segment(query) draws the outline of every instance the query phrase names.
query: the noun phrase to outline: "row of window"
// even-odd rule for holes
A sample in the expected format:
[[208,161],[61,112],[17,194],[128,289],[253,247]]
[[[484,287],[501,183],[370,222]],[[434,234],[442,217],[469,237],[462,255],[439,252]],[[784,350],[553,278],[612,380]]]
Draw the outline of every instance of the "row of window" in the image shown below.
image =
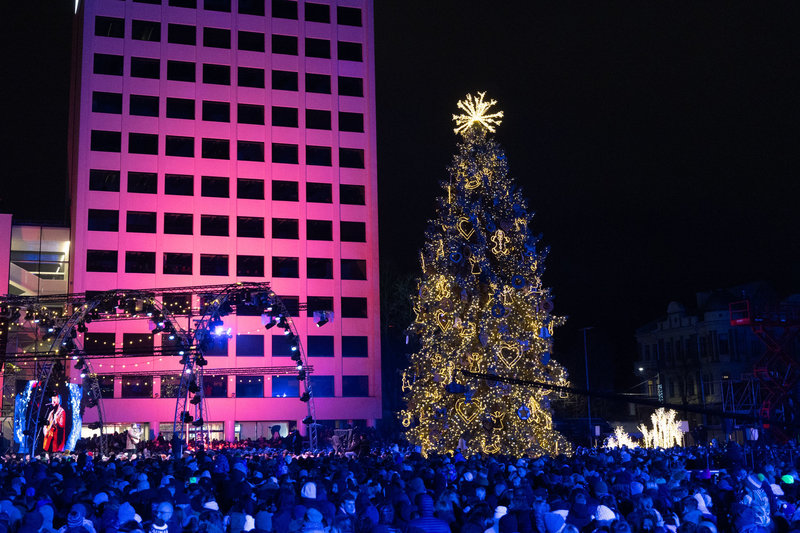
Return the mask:
[[[207,356],[229,356],[229,344],[234,344],[236,357],[265,357],[265,336],[257,334],[241,334],[236,336],[233,343],[226,336],[217,337],[212,348],[204,352]],[[122,355],[140,356],[154,354],[154,338],[153,334],[123,333],[122,340]],[[90,355],[107,355],[112,351],[108,349],[116,344],[116,334],[112,332],[105,333],[86,332],[84,336],[84,351]],[[302,346],[309,357],[333,357],[335,336],[330,335],[308,335]],[[341,337],[342,357],[368,358],[368,338],[364,336],[345,336]],[[271,336],[271,356],[276,357],[289,357],[293,354],[288,337],[280,333]],[[310,317],[315,310],[325,311],[333,309],[333,299],[329,297],[309,297]],[[161,345],[167,356],[171,347],[177,353],[179,340],[170,340],[168,335],[164,334],[161,338]]]
[[[89,189],[95,191],[120,192],[121,171],[90,169]],[[158,194],[158,177],[157,173],[129,171],[127,175],[127,191],[131,193]],[[195,179],[193,175],[173,174],[165,174],[163,184],[164,194],[171,195],[193,196]],[[202,197],[230,198],[230,181],[228,177],[202,176],[200,192]],[[271,180],[271,189],[272,201],[299,202],[299,182],[280,180]],[[240,178],[236,179],[236,198],[264,200],[264,181],[259,179]],[[332,184],[326,183],[306,182],[306,201],[313,203],[333,203]],[[365,205],[365,187],[360,185],[339,184],[339,203],[349,205]]]
[[[86,271],[91,272],[99,272],[114,273],[118,271],[118,250],[87,250]],[[156,274],[156,252],[134,251],[125,251],[124,273]],[[169,275],[193,275],[193,257],[192,253],[172,252],[163,252],[162,273]],[[200,275],[219,276],[230,276],[230,257],[225,254],[201,254],[199,264]],[[265,277],[265,257],[257,255],[236,255],[236,277]],[[272,278],[300,278],[299,258],[272,256]],[[307,263],[307,277],[317,279],[333,279],[333,264],[330,258],[308,258]],[[362,260],[346,260],[341,260],[342,279],[366,279],[366,263]]]
[[[123,114],[123,97],[121,93],[102,92],[94,91],[92,95],[92,111],[98,113]],[[196,100],[167,97],[165,114],[167,118],[195,120],[196,116]],[[129,100],[129,115],[159,117],[159,98],[155,96],[139,95],[131,94]],[[231,106],[230,102],[214,101],[201,101],[201,116],[203,121],[224,122],[231,122]],[[265,110],[263,105],[238,103],[236,107],[238,123],[265,125]],[[299,128],[298,108],[273,106],[271,110],[271,126]],[[305,109],[305,127],[311,129],[332,130],[332,113],[328,110]],[[364,118],[362,113],[346,112],[339,111],[338,116],[338,131],[357,132],[364,132]]]
[[[119,232],[119,210],[88,209],[88,231]],[[157,233],[157,213],[145,211],[126,211],[126,232],[131,233]],[[194,215],[190,213],[164,213],[163,234],[193,235]],[[204,215],[200,216],[200,235],[211,236],[230,236],[230,217],[226,215]],[[247,238],[264,238],[265,219],[260,217],[237,216],[236,221],[236,236]],[[273,218],[271,238],[276,239],[299,239],[299,219]],[[311,240],[333,241],[332,221],[320,220],[306,220],[306,239]],[[364,222],[340,221],[340,241],[345,242],[366,242],[366,226]]]
[[[159,79],[161,75],[161,60],[154,58],[130,57],[130,76],[139,78]],[[124,74],[124,56],[95,53],[93,72],[97,74],[120,76]],[[167,60],[167,80],[196,83],[196,63],[187,61]],[[202,82],[206,84],[231,85],[231,69],[230,65],[202,64]],[[265,69],[251,67],[237,67],[237,84],[242,87],[265,88]],[[271,70],[271,86],[272,90],[299,91],[299,77],[296,71]],[[310,93],[331,94],[331,76],[326,74],[305,73],[305,91]],[[338,95],[343,96],[363,97],[363,79],[359,77],[337,76]]]
[[[197,42],[197,26],[191,25],[167,23],[167,43],[195,46]],[[160,21],[132,20],[131,27],[131,37],[135,40],[158,42],[162,40]],[[202,43],[204,47],[228,49],[232,47],[232,30],[226,28],[204,27],[202,31]],[[97,15],[95,19],[95,35],[107,37],[124,38],[125,19]],[[236,33],[238,50],[265,52],[266,34],[259,32],[241,30]],[[331,59],[331,42],[327,39],[305,37],[304,41],[305,47],[305,57]],[[272,52],[287,55],[298,55],[298,37],[290,35],[271,34]],[[337,41],[337,56],[339,60],[363,61],[361,42]]]
[[[305,22],[331,23],[331,11],[329,5],[320,3],[304,2],[304,18]],[[293,20],[299,20],[298,2],[294,0],[271,0],[271,17]],[[362,27],[362,13],[361,8],[337,6],[336,13],[336,24]],[[265,0],[238,0],[238,14],[258,16],[265,16],[267,11],[265,7]],[[231,0],[201,0],[203,9],[207,11],[226,12],[231,12]],[[198,0],[168,0],[168,6],[192,9],[198,9]],[[132,0],[137,3],[161,5],[163,0]]]
[[[121,153],[122,141],[121,133],[116,131],[92,130],[90,144],[92,151]],[[128,154],[158,155],[158,134],[139,133],[129,132],[128,137]],[[178,157],[195,157],[195,137],[165,135],[164,155]],[[230,139],[221,139],[201,138],[201,157],[208,159],[231,160]],[[264,142],[236,140],[236,159],[242,161],[265,162]],[[299,164],[299,148],[297,144],[272,143],[271,162],[276,163]],[[332,166],[332,147],[306,145],[306,164],[317,166]],[[339,147],[339,166],[345,168],[365,168],[363,149]]]
[[[121,398],[154,398],[153,377],[131,375],[121,377]],[[264,376],[254,375],[238,375],[235,382],[235,398],[265,398],[264,386],[265,382]],[[294,376],[271,376],[271,398],[299,398],[299,380]],[[228,385],[229,381],[228,376],[206,374],[203,379],[203,393],[206,398],[229,398]],[[369,383],[368,376],[352,376],[342,375],[342,397],[369,397]],[[335,397],[335,377],[331,375],[313,375],[308,378],[314,397]],[[180,389],[180,376],[168,375],[161,377],[160,398],[176,398]],[[108,399],[114,399],[114,378],[111,374],[98,376],[102,397]]]

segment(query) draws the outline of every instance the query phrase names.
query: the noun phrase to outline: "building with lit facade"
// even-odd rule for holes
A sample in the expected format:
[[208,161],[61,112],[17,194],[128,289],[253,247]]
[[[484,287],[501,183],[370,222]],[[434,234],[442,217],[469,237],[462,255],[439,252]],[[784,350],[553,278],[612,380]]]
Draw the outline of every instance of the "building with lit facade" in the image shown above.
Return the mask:
[[[381,416],[376,150],[372,0],[89,0],[78,3],[71,123],[71,292],[201,286],[266,280],[289,308],[311,366],[317,420],[328,423],[359,421],[371,425]],[[297,399],[303,388],[295,375],[267,375],[256,369],[293,365],[279,328],[266,330],[259,316],[228,316],[231,338],[207,357],[205,388],[211,437],[228,439],[267,436],[272,425],[303,427],[307,405]],[[140,422],[150,435],[170,436],[176,403],[174,393],[181,367],[175,358],[157,354],[163,335],[152,335],[144,322],[97,322],[79,337],[87,353],[123,348],[121,357],[96,361],[94,368],[101,380],[106,424],[113,429]],[[313,321],[313,311],[332,311],[333,320],[319,329]],[[188,304],[197,309],[200,301],[163,301],[178,313]]]

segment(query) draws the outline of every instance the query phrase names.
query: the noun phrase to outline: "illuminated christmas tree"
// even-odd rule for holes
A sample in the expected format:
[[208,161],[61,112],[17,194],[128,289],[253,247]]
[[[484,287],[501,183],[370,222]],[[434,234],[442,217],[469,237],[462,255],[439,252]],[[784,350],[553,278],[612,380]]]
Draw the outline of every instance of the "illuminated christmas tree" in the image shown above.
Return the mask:
[[528,455],[570,453],[570,444],[553,428],[548,389],[488,381],[464,375],[461,370],[499,375],[563,386],[567,384],[566,370],[551,358],[552,332],[564,319],[552,315],[551,291],[541,284],[546,252],[530,229],[531,216],[521,192],[508,175],[506,156],[490,135],[501,122],[502,112],[489,112],[496,100],[484,100],[485,92],[457,103],[463,114],[452,116],[462,138],[437,203],[437,216],[426,230],[426,241],[420,256],[422,273],[412,303],[416,319],[409,330],[419,338],[419,349],[410,356],[410,365],[403,376],[406,409],[399,414],[410,441],[422,447],[423,452],[455,450],[461,439],[470,452]]

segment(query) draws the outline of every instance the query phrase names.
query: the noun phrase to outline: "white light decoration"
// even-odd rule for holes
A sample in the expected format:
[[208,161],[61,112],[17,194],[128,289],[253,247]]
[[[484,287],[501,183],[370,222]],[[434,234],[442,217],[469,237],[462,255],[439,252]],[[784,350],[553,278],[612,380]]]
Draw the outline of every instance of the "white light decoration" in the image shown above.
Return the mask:
[[495,105],[497,101],[493,99],[488,101],[484,100],[486,92],[483,92],[478,92],[478,97],[474,97],[469,93],[464,100],[458,101],[457,107],[466,113],[459,115],[453,114],[453,118],[457,126],[454,130],[456,134],[465,132],[475,124],[479,124],[493,134],[496,130],[495,126],[501,125],[501,120],[504,112],[500,111],[490,114],[488,112],[489,108]]
[[637,448],[638,444],[625,432],[622,426],[616,426],[614,430],[614,434],[607,438],[604,444],[605,448]]
[[677,412],[673,410],[666,410],[663,408],[658,408],[651,416],[652,427],[650,430],[642,424],[637,428],[643,433],[644,447],[649,448],[670,448],[676,446],[681,446],[682,440],[682,432],[680,428],[680,421],[676,420]]

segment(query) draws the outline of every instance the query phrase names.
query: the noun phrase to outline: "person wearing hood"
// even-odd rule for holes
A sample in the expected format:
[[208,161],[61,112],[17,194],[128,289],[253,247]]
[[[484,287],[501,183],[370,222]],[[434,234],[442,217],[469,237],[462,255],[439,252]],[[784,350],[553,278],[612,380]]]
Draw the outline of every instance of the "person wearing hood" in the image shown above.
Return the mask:
[[434,516],[434,503],[432,497],[426,493],[421,493],[416,496],[416,505],[419,512],[419,517],[413,520],[409,524],[409,529],[417,528],[428,533],[450,533],[450,528],[446,522]]

